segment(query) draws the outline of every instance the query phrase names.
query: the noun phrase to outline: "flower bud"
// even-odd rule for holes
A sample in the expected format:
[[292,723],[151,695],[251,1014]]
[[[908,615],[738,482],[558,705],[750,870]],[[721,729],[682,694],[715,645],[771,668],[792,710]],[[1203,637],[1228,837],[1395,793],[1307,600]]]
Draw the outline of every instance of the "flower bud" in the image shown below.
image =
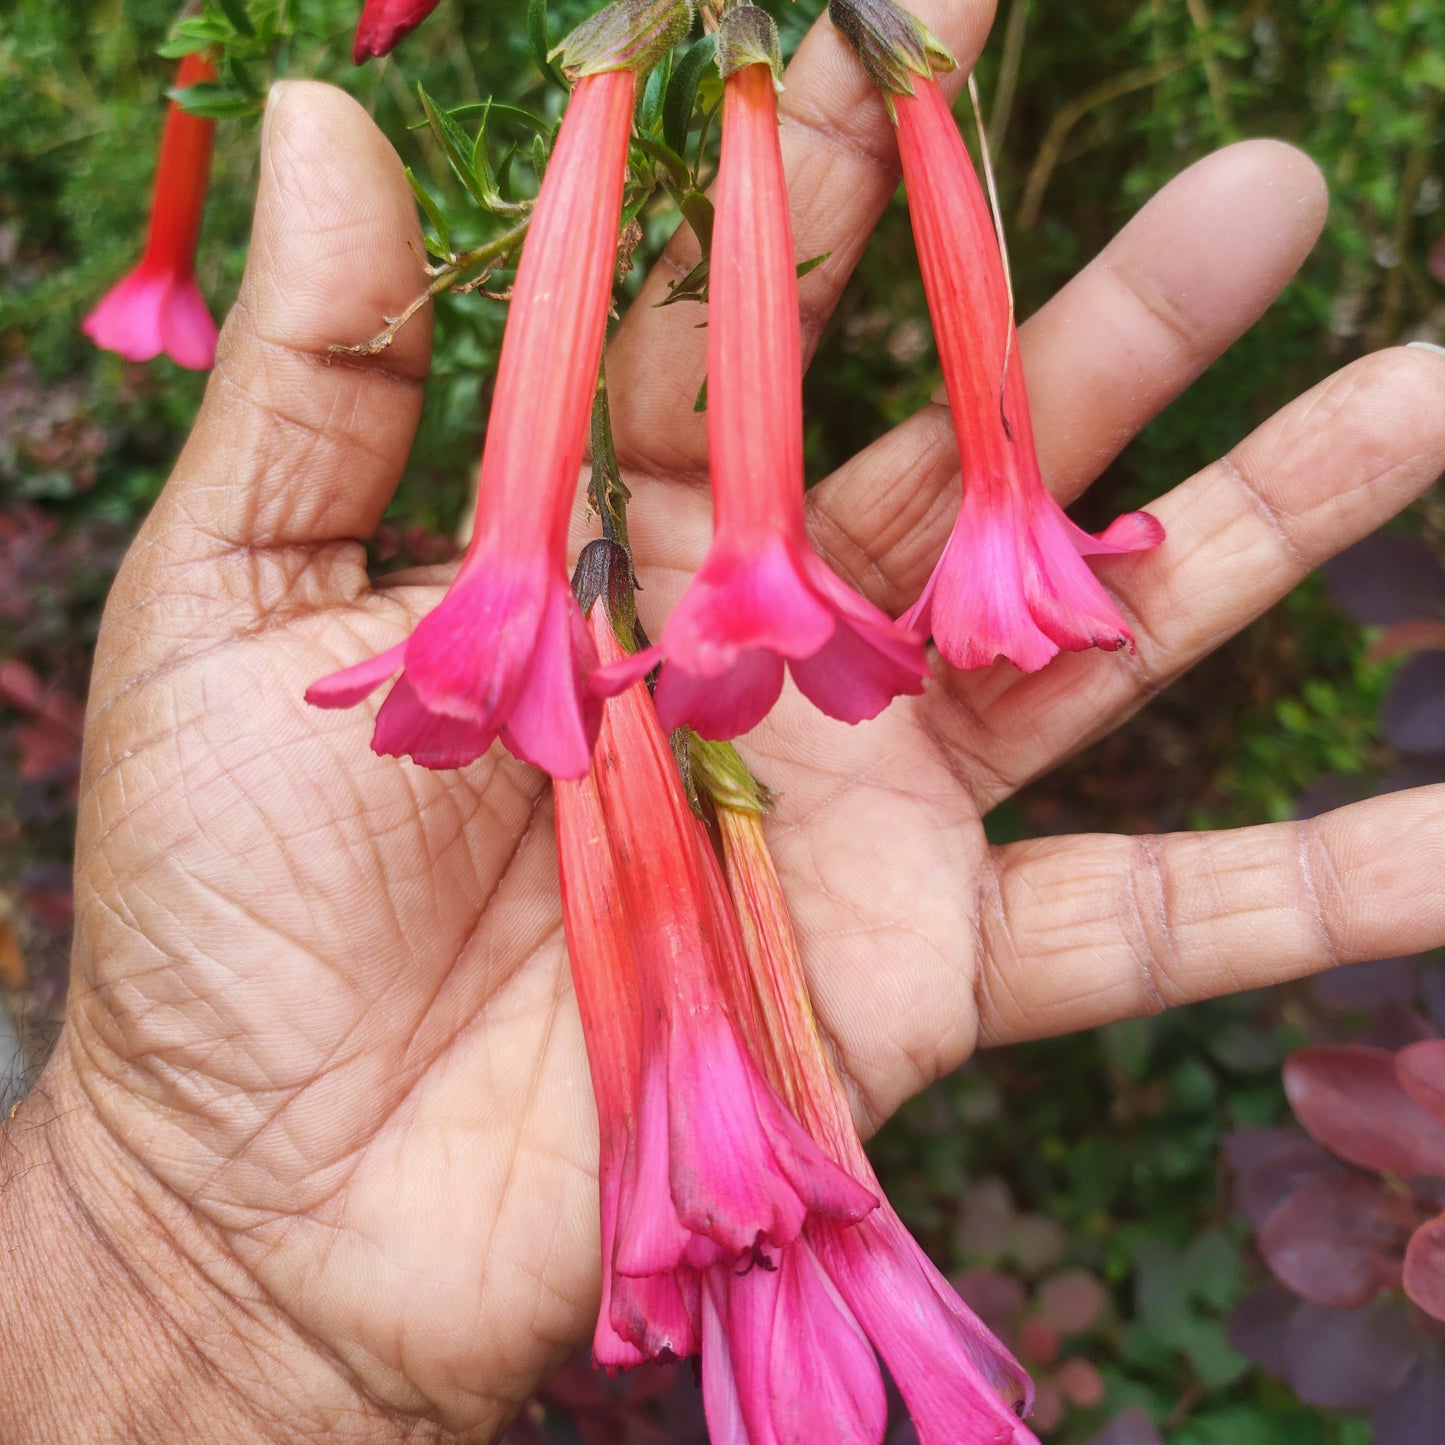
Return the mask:
[[549,59],[559,58],[564,75],[574,83],[583,76],[614,70],[630,69],[641,75],[651,70],[689,31],[694,17],[690,0],[617,0],[579,25],[549,53]]

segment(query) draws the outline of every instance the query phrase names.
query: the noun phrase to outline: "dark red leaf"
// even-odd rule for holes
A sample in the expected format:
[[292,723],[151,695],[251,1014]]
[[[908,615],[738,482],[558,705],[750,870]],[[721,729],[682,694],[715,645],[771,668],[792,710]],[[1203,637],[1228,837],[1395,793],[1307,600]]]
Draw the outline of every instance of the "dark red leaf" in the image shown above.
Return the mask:
[[1231,1316],[1228,1327],[1228,1341],[1234,1348],[1272,1374],[1284,1376],[1288,1369],[1285,1343],[1288,1327],[1294,1316],[1304,1306],[1299,1297],[1279,1283],[1273,1280],[1241,1299]]
[[1324,564],[1321,569],[1333,601],[1354,621],[1362,625],[1384,625],[1413,618],[1445,615],[1445,574],[1428,546],[1412,538],[1377,534],[1358,542]]
[[1312,1179],[1347,1175],[1347,1169],[1321,1145],[1290,1130],[1268,1130],[1240,1131],[1227,1137],[1224,1146],[1226,1157],[1236,1173],[1234,1204],[1249,1220],[1256,1232],[1262,1230],[1271,1214],[1300,1185]]
[[1314,979],[1311,989],[1320,1002],[1336,1008],[1366,1009],[1388,1002],[1413,1003],[1418,989],[1418,960],[1412,956],[1363,962],[1329,969]]
[[1343,1311],[1305,1303],[1293,1316],[1285,1333],[1287,1377],[1302,1401],[1330,1409],[1365,1410],[1389,1395],[1403,1383],[1421,1354],[1422,1343],[1397,1300],[1384,1296],[1363,1309]]
[[1380,709],[1381,730],[1388,741],[1404,752],[1415,754],[1432,754],[1445,751],[1445,652],[1432,651],[1417,654],[1405,663],[1391,681]]
[[1066,1398],[1075,1405],[1082,1408],[1091,1408],[1102,1402],[1106,1391],[1104,1380],[1096,1367],[1084,1358],[1075,1357],[1062,1361],[1055,1373],[1055,1383]]
[[1285,1063],[1284,1080],[1289,1101],[1297,1117],[1311,1135],[1337,1155],[1364,1168],[1407,1177],[1445,1174],[1445,1128],[1416,1105],[1397,1080],[1391,1051],[1356,1044],[1309,1048],[1296,1053]]
[[1436,1319],[1445,1321],[1445,1215],[1441,1215],[1417,1229],[1409,1241],[1404,1262],[1403,1285],[1406,1294],[1418,1307]]
[[1116,1417],[1089,1441],[1087,1445],[1164,1445],[1163,1438],[1153,1423],[1140,1407],[1132,1407]]
[[1260,1234],[1260,1251],[1277,1279],[1308,1301],[1341,1310],[1367,1305],[1382,1289],[1397,1282],[1401,1252],[1418,1216],[1410,1203],[1392,1192],[1378,1178],[1357,1174],[1305,1182],[1274,1210]]
[[1421,1041],[1438,1037],[1435,1028],[1414,1008],[1398,1002],[1387,1002],[1376,1007],[1354,1042],[1385,1049],[1393,1053]]
[[1445,1125],[1445,1040],[1433,1039],[1411,1045],[1396,1055],[1395,1063],[1396,1073],[1403,1088],[1417,1104],[1439,1122]]
[[1107,1290],[1096,1277],[1084,1270],[1074,1269],[1061,1272],[1044,1281],[1038,1291],[1036,1299],[1038,1312],[1062,1334],[1075,1334],[1087,1330],[1094,1324],[1108,1299]]
[[1382,1445],[1440,1445],[1441,1422],[1445,1420],[1445,1368],[1435,1361],[1420,1361],[1400,1388],[1378,1403],[1370,1414],[1374,1439]]
[[952,1278],[953,1285],[973,1311],[996,1333],[1004,1333],[1023,1311],[1027,1301],[1027,1293],[1022,1283],[1014,1277],[1001,1271],[981,1267],[963,1271]]

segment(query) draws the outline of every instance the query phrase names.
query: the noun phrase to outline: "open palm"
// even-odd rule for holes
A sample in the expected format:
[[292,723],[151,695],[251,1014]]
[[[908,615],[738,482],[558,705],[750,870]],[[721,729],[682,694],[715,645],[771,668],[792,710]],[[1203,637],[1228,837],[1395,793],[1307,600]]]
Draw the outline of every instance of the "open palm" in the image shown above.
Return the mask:
[[[417,420],[428,342],[418,322],[376,361],[326,367],[325,345],[366,336],[417,287],[415,218],[398,161],[359,109],[338,92],[294,84],[271,102],[252,259],[195,432],[115,585],[96,660],[82,792],[75,980],[60,1070],[134,1166],[196,1212],[207,1247],[238,1273],[228,1289],[274,1343],[274,1390],[297,1378],[330,1438],[487,1438],[590,1328],[598,1287],[595,1118],[562,937],[547,781],[497,748],[467,770],[436,774],[368,751],[372,708],[323,714],[300,700],[309,681],[396,643],[442,593],[433,578],[372,588],[362,549],[396,485]],[[743,751],[781,797],[770,834],[797,919],[820,1013],[867,1124],[960,1060],[976,1045],[1064,1031],[1357,958],[1427,948],[1445,937],[1441,791],[1401,794],[1305,824],[1169,839],[1071,837],[990,848],[981,814],[1111,726],[1289,589],[1307,570],[1402,507],[1445,465],[1445,362],[1420,351],[1374,356],[1322,385],[1154,507],[1169,536],[1157,553],[1100,566],[1139,637],[1137,654],[1067,656],[1028,678],[1005,664],[968,676],[941,669],[926,693],[855,729],[824,719],[790,692]],[[1264,307],[1308,249],[1324,212],[1319,178],[1297,152],[1260,141],[1226,150],[1178,180],[1022,333],[1042,461],[1057,494],[1070,498]],[[618,332],[608,366],[648,623],[656,630],[710,534],[703,425],[691,410],[706,350],[694,316],[637,305]],[[825,20],[791,67],[783,131],[800,255],[831,254],[802,284],[808,337],[817,335],[897,179],[887,118]],[[946,410],[930,406],[812,492],[814,540],[837,569],[892,613],[915,598],[953,520],[958,464]],[[924,17],[966,58],[981,44],[984,16],[959,6]],[[648,284],[654,295],[689,257],[682,239]]]

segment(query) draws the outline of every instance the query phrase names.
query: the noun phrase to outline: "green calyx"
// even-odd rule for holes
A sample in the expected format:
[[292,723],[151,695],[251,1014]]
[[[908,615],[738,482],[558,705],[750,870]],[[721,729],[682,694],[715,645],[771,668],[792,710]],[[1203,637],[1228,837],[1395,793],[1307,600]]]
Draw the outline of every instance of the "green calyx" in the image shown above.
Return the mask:
[[692,787],[700,794],[711,800],[716,807],[733,811],[762,814],[771,810],[772,790],[754,778],[731,743],[705,740],[689,729],[686,734],[688,749],[688,774]]
[[559,59],[563,73],[573,84],[585,76],[628,68],[644,76],[689,32],[693,22],[692,0],[617,0],[582,23],[549,52],[548,59]]
[[722,14],[716,34],[716,62],[721,76],[725,79],[744,67],[755,64],[767,64],[773,73],[775,89],[782,90],[782,63],[778,31],[772,17],[765,11],[750,3],[733,5]]
[[833,25],[858,56],[871,80],[880,89],[892,115],[892,96],[914,94],[914,77],[931,78],[934,73],[957,69],[957,62],[946,46],[926,26],[891,0],[828,0],[828,14]]

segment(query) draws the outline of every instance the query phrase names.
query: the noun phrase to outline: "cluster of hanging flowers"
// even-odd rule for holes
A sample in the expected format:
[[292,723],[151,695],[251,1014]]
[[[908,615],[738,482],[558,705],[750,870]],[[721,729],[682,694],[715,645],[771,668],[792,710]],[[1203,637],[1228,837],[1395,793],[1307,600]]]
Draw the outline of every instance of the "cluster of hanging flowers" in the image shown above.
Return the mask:
[[[917,245],[959,439],[963,497],[957,525],[921,598],[895,621],[841,581],[810,545],[805,526],[798,278],[778,135],[779,56],[774,22],[745,0],[722,11],[714,48],[723,83],[721,142],[708,261],[708,432],[715,540],[653,646],[636,623],[630,554],[616,539],[589,543],[569,585],[565,550],[606,328],[638,78],[690,28],[685,0],[618,0],[558,47],[573,88],[519,259],[480,474],[473,540],[448,595],[402,644],[313,684],[306,696],[320,707],[349,707],[394,677],[376,720],[373,748],[437,768],[465,766],[497,742],[553,774],[560,882],[568,945],[598,1111],[602,1290],[593,1357],[606,1370],[698,1355],[710,1435],[718,1445],[879,1445],[887,1425],[884,1365],[907,1403],[922,1445],[1026,1445],[1032,1388],[1025,1373],[930,1263],[882,1195],[814,1022],[798,949],[763,833],[764,796],[726,740],[759,724],[779,697],[786,675],[822,713],[858,724],[927,684],[929,635],[950,665],[1041,667],[1060,649],[1127,646],[1129,631],[1083,557],[1154,546],[1163,534],[1152,518],[1134,513],[1095,539],[1073,526],[1046,492],[1037,463],[1002,257],[980,186],[933,73],[953,63],[936,39],[887,0],[834,0],[834,19],[884,93],[897,127]],[[689,748],[692,799],[673,751]],[[694,805],[714,820],[719,850]]]
[[[764,839],[765,794],[727,741],[764,720],[786,678],[823,714],[856,725],[927,686],[929,639],[949,666],[1041,668],[1059,651],[1130,646],[1129,628],[1084,558],[1157,546],[1159,523],[1135,512],[1093,537],[1072,524],[1046,491],[1036,456],[1005,266],[989,207],[934,73],[954,67],[941,42],[889,0],[831,0],[829,13],[880,90],[895,123],[914,234],[959,445],[962,496],[956,525],[919,599],[894,620],[843,582],[813,549],[805,529],[800,301],[777,121],[781,68],[774,22],[746,0],[729,0],[718,21],[714,52],[723,83],[721,145],[708,256],[708,432],[715,540],[653,645],[636,622],[632,559],[613,527],[568,571],[567,545],[611,304],[640,79],[689,31],[689,0],[617,0],[557,47],[572,93],[535,199],[516,271],[479,475],[472,541],[446,597],[401,644],[312,683],[305,696],[320,708],[351,708],[389,682],[374,722],[372,748],[437,770],[465,767],[497,744],[552,774],[563,916],[599,1119],[602,1297],[592,1351],[606,1370],[698,1355],[709,1428],[716,1445],[880,1445],[886,1426],[885,1366],[903,1396],[923,1445],[1027,1445],[1028,1376],[933,1267],[882,1195],[816,1026],[783,891]],[[171,106],[144,259],[84,323],[98,343],[140,360],[164,350],[186,366],[210,365],[216,337],[193,273],[213,127]],[[356,62],[385,54],[438,0],[366,0],[355,41]],[[176,80],[182,88],[215,75],[205,58],[187,57]]]

